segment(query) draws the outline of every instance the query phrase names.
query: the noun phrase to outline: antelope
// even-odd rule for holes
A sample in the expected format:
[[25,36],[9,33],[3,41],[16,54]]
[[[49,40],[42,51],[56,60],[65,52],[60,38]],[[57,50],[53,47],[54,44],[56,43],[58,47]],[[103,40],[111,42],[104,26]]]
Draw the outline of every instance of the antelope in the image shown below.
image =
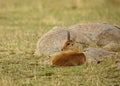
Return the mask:
[[61,49],[61,53],[60,51],[57,55],[53,56],[53,57],[52,61],[51,61],[53,65],[62,66],[75,66],[84,64],[86,61],[86,55],[85,57],[84,53],[80,52],[79,46],[76,44],[75,40],[71,40],[70,37],[70,32],[67,32],[67,40],[64,44],[63,48]]

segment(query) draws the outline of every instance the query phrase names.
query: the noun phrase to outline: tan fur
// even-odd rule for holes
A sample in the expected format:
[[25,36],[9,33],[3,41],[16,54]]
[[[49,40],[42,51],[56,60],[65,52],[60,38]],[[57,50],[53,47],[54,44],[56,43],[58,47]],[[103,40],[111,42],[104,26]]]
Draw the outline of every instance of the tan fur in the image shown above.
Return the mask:
[[52,62],[53,65],[62,66],[74,66],[81,65],[86,62],[86,55],[85,57],[84,53],[81,53],[79,48],[76,44],[75,41],[71,40],[70,39],[70,32],[68,35],[68,39],[64,44],[63,48],[60,50],[63,51],[59,53],[53,57]]
[[81,53],[72,51],[70,52],[62,52],[54,56],[54,58],[52,60],[52,64],[59,66],[74,66],[81,65],[86,62],[86,58],[84,54],[85,53]]

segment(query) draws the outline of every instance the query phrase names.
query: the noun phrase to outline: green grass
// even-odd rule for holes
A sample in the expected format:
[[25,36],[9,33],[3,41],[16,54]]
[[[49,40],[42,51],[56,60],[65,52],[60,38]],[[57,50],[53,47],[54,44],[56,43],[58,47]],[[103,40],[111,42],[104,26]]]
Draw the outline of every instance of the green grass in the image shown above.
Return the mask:
[[40,37],[51,29],[52,27],[57,26],[69,26],[74,24],[87,23],[104,22],[116,25],[120,25],[120,1],[118,0],[63,0],[23,0],[25,1],[19,0],[0,0],[0,86],[108,86],[112,84],[120,84],[120,69],[117,69],[115,63],[116,59],[120,59],[120,54],[117,55],[112,58],[106,58],[99,64],[94,63],[96,62],[91,63],[87,63],[81,66],[71,67],[54,67],[48,64],[42,63],[45,62],[50,58],[46,56],[35,56],[33,55],[36,47],[36,44],[39,38]]

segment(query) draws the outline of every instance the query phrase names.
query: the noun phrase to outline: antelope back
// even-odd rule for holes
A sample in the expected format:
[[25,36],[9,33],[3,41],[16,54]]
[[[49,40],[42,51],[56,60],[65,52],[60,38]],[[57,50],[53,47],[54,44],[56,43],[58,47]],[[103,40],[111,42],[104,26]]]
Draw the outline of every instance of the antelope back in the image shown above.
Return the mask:
[[62,49],[60,50],[63,51],[74,51],[79,52],[80,51],[79,47],[75,41],[76,40],[71,40],[70,36],[70,32],[67,32],[67,40],[64,44]]
[[84,64],[86,62],[86,58],[84,54],[85,53],[73,52],[64,52],[60,53],[58,55],[54,56],[53,60],[52,58],[52,63],[53,65],[62,66],[75,66]]

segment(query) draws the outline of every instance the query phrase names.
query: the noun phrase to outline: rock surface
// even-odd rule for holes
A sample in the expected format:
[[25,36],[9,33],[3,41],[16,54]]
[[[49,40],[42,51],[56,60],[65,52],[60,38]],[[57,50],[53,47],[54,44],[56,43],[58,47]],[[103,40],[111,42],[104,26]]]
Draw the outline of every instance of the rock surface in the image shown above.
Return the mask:
[[111,51],[111,50],[117,52],[119,52],[120,50],[120,44],[118,43],[111,42],[109,43],[103,47],[105,49]]
[[63,28],[58,27],[54,27],[52,30],[47,33],[42,37],[38,40],[37,47],[35,53],[35,55],[40,55],[44,54],[45,55],[51,55],[55,53],[55,52],[59,52],[61,49],[63,45],[67,38],[67,33],[66,35],[67,31],[67,30]]
[[[35,53],[35,55],[43,55],[41,54],[47,55],[51,55],[56,53],[60,51],[64,43],[67,39],[67,31],[69,31],[71,35],[71,39],[73,39],[81,46],[82,46],[84,51],[86,51],[86,56],[93,57],[97,57],[107,55],[112,53],[109,51],[105,51],[107,50],[111,50],[111,48],[116,48],[120,47],[119,45],[120,43],[120,29],[119,27],[108,24],[98,23],[94,23],[92,24],[86,24],[76,25],[68,27],[55,27],[50,31],[44,35],[38,40],[37,47]],[[96,49],[90,48],[92,44],[94,44],[99,47],[103,48],[104,49],[94,48]],[[93,45],[92,47],[94,47]],[[119,53],[119,50],[118,51]]]
[[86,49],[85,49],[84,53],[86,57],[89,61],[98,60],[99,58],[103,57],[107,56],[105,57],[113,55],[116,53],[108,51],[101,48],[88,48]]

